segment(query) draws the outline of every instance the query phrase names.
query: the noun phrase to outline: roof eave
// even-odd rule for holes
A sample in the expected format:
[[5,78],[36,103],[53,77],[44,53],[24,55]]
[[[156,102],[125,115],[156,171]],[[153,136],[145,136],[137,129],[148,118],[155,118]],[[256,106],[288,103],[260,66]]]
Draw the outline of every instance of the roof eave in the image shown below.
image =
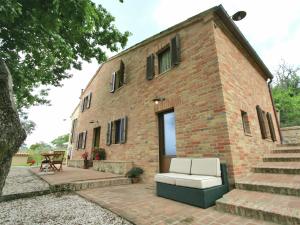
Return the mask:
[[238,40],[241,44],[246,50],[249,54],[251,56],[266,75],[268,79],[273,79],[273,75],[272,74],[253,48],[242,33],[237,26],[230,17],[227,13],[222,5],[220,5],[216,8],[215,12],[221,19],[224,24],[229,30]]

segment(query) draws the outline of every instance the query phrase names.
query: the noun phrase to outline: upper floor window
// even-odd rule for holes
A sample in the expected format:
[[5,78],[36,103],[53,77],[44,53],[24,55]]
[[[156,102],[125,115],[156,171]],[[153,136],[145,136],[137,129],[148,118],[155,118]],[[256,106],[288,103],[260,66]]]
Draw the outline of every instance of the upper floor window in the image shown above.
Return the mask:
[[[180,60],[180,48],[179,35],[176,35],[171,39],[169,44],[165,47],[158,51],[157,55],[158,61],[158,73],[162,73],[166,71],[179,64]],[[153,53],[147,57],[146,64],[146,79],[151,81],[154,77],[155,73],[155,57]]]
[[111,84],[111,88],[110,92],[112,93],[116,90],[123,86],[125,83],[125,66],[122,60],[120,62],[120,66],[118,71],[113,73],[112,76]]
[[170,48],[168,45],[168,47],[159,53],[158,54],[158,61],[159,73],[162,73],[170,69],[171,67],[171,55]]
[[92,93],[89,93],[88,95],[83,98],[81,105],[81,110],[82,112],[89,108],[90,108],[91,103]]

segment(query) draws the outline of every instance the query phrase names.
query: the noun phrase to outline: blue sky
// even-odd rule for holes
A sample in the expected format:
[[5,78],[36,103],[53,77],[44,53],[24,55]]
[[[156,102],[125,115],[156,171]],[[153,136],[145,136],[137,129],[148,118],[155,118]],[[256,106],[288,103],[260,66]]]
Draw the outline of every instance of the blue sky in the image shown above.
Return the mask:
[[[245,19],[236,23],[250,43],[254,48],[271,71],[272,73],[283,58],[288,63],[300,66],[299,54],[300,50],[300,1],[296,0],[274,1],[268,1],[254,0],[250,1],[230,0],[221,1],[217,0],[124,0],[123,4],[116,0],[94,0],[97,4],[101,3],[116,19],[115,25],[122,31],[129,31],[133,34],[130,37],[126,48],[190,17],[216,5],[223,4],[229,15],[233,14],[237,11],[242,10],[246,11],[247,15]],[[49,142],[56,137],[69,132],[71,124],[70,115],[79,101],[80,90],[85,87],[98,68],[98,64],[94,61],[91,63],[84,63],[82,71],[71,70],[72,78],[63,82],[64,86],[59,88],[51,88],[49,95],[51,102],[51,106],[38,106],[32,107],[29,111],[29,119],[35,121],[37,125],[36,130],[27,138],[26,143],[29,145],[41,141]]]

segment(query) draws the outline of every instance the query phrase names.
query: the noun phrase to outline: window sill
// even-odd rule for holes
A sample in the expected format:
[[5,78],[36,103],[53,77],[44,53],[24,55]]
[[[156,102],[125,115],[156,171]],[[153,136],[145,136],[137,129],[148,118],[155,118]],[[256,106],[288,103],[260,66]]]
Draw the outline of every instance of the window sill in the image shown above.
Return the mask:
[[114,90],[116,91],[112,92],[112,94],[113,94],[122,89],[122,87],[123,89],[125,85],[126,86],[125,82],[122,86]]
[[244,133],[245,136],[252,137],[252,134],[250,133]]
[[177,65],[174,66],[167,70],[163,72],[158,74],[155,76],[153,77],[158,78],[159,78],[163,76],[167,73],[175,69],[176,67],[177,69]]

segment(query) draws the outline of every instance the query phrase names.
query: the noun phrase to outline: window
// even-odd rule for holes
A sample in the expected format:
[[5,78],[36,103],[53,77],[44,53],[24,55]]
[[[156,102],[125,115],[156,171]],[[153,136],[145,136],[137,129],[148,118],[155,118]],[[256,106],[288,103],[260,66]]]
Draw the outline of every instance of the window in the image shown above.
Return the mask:
[[[162,73],[174,67],[180,63],[180,58],[181,60],[180,53],[180,48],[179,35],[175,35],[166,46],[157,52],[158,64],[158,73]],[[146,62],[146,79],[151,81],[154,77],[155,73],[155,57],[153,53],[152,53],[147,57]]]
[[122,60],[120,62],[120,66],[118,71],[113,73],[112,76],[111,84],[111,88],[110,92],[112,93],[116,90],[123,86],[125,83],[125,66]]
[[82,132],[78,134],[77,145],[77,149],[85,149],[86,139],[87,135],[87,131],[83,131],[85,132]]
[[92,93],[89,93],[88,95],[84,97],[81,105],[81,110],[82,112],[89,108],[90,108],[91,102]]
[[251,133],[249,120],[247,112],[243,111],[241,111],[241,114],[243,126],[244,132],[246,135],[250,135]]
[[259,105],[256,106],[258,117],[261,133],[263,139],[271,139],[274,141],[276,141],[276,136],[273,123],[271,114],[268,111],[267,113],[261,109]]
[[162,73],[170,69],[171,67],[171,55],[170,48],[169,46],[167,47],[162,52],[158,53],[158,61],[159,69],[159,73]]
[[77,119],[74,119],[72,122],[72,127],[71,132],[70,143],[72,144],[74,141],[75,134],[75,130],[77,125]]
[[113,142],[114,144],[118,144],[120,143],[121,135],[121,120],[117,120],[113,122],[113,137],[114,135]]
[[108,145],[115,144],[123,144],[126,142],[127,130],[127,117],[125,117],[108,123],[107,132],[106,144]]

